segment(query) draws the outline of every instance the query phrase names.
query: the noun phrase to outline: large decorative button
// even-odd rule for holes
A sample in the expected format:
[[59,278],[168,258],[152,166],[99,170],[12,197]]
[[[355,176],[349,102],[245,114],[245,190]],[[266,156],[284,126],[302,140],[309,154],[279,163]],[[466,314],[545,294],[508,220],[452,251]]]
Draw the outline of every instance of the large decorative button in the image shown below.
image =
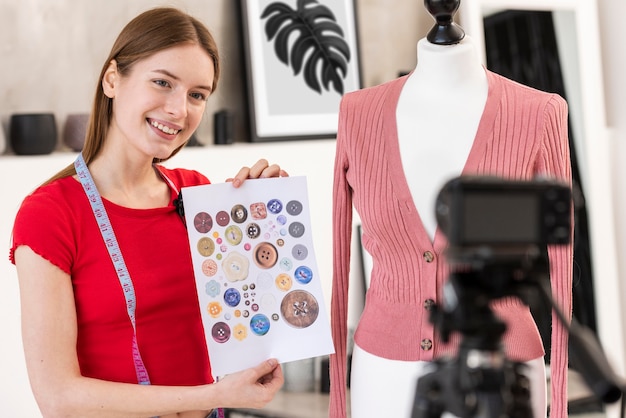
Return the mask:
[[194,218],[194,226],[196,230],[200,233],[208,233],[211,229],[213,225],[213,221],[211,216],[205,212],[199,212]]
[[293,216],[297,216],[298,215],[302,212],[303,206],[301,202],[296,200],[292,200],[287,203],[286,208],[288,214]]
[[260,336],[266,335],[270,328],[270,322],[269,318],[265,315],[260,313],[253,316],[250,321],[250,328],[253,333]]
[[428,251],[427,251],[423,253],[423,257],[426,262],[429,263],[433,262],[435,258],[434,254],[432,252]]
[[241,295],[239,291],[238,290],[233,288],[230,288],[225,291],[224,296],[224,300],[227,305],[231,307],[235,307],[239,304],[241,299]]
[[432,299],[428,299],[424,301],[424,308],[425,310],[430,311],[434,308],[435,304],[435,301]]
[[292,256],[297,260],[304,260],[308,255],[308,251],[307,247],[301,244],[298,244],[293,247],[292,252]]
[[226,228],[225,233],[225,237],[228,242],[232,245],[237,245],[241,243],[243,236],[243,234],[241,230],[238,226],[234,225],[231,225]]
[[307,284],[311,281],[313,277],[313,273],[311,269],[309,267],[305,266],[299,266],[295,271],[294,276],[297,281],[302,284]]
[[219,211],[216,215],[216,221],[219,226],[225,227],[230,222],[230,218],[229,214],[225,211]]
[[298,238],[304,235],[305,229],[304,225],[302,223],[298,222],[294,222],[289,225],[289,233],[292,237],[297,238]]
[[243,223],[247,218],[247,212],[246,208],[242,205],[240,204],[236,204],[231,210],[231,217],[234,222],[239,223]]
[[273,267],[276,263],[278,259],[278,251],[271,243],[267,242],[262,242],[257,245],[253,251],[254,256],[254,260],[258,267],[266,269]]
[[215,245],[212,239],[211,239],[207,237],[203,237],[198,241],[197,246],[198,251],[202,256],[207,257],[208,257],[212,255],[215,249]]
[[280,200],[276,199],[271,199],[267,204],[267,209],[273,214],[277,214],[281,212],[283,207],[282,203]]
[[210,277],[214,276],[217,272],[217,264],[214,260],[210,259],[207,259],[203,261],[202,266],[202,270],[203,274],[209,277]]
[[249,262],[247,258],[241,254],[236,252],[232,252],[227,255],[222,262],[222,266],[225,275],[228,280],[232,282],[245,280],[247,278],[249,270]]
[[213,325],[211,334],[214,340],[219,343],[224,343],[228,341],[231,335],[231,329],[226,323],[222,322],[218,322]]
[[275,282],[277,288],[282,291],[286,291],[290,290],[293,284],[293,280],[292,279],[289,275],[285,273],[281,273],[276,277]]
[[260,226],[256,223],[249,223],[246,227],[246,233],[249,238],[254,239],[258,238],[261,232],[261,230]]
[[288,324],[296,328],[305,328],[314,323],[318,316],[319,312],[319,305],[315,297],[311,294],[302,290],[294,290],[286,295],[281,303],[281,312],[282,316]]
[[252,218],[257,220],[261,220],[266,218],[267,216],[267,210],[265,204],[262,202],[258,202],[250,205],[250,209]]
[[423,339],[420,344],[422,350],[427,351],[431,350],[433,345],[432,340],[428,339]]

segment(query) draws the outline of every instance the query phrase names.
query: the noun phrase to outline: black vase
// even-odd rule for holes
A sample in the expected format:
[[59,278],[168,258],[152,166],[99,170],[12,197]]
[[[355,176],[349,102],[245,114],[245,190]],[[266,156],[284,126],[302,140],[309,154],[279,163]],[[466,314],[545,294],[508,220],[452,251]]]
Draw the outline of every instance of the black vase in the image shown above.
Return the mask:
[[9,134],[11,146],[15,154],[20,155],[40,155],[52,153],[56,147],[57,141],[57,129],[54,114],[50,113],[43,113],[39,114],[15,114],[11,116],[10,121],[10,134]]

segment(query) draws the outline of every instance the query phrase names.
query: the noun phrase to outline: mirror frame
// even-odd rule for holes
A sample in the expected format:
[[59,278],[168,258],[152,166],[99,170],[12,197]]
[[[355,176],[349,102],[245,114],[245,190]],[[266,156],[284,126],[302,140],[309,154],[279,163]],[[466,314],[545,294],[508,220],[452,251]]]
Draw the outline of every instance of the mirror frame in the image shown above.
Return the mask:
[[590,235],[598,336],[605,352],[618,374],[624,375],[626,357],[624,323],[620,307],[626,301],[620,298],[618,273],[611,170],[610,131],[606,123],[605,104],[597,5],[596,0],[461,0],[460,13],[462,26],[475,42],[481,55],[482,63],[486,63],[483,19],[491,13],[504,10],[536,10],[553,12],[561,62],[567,91],[571,125],[574,132],[581,174],[581,181],[585,194],[589,220]]

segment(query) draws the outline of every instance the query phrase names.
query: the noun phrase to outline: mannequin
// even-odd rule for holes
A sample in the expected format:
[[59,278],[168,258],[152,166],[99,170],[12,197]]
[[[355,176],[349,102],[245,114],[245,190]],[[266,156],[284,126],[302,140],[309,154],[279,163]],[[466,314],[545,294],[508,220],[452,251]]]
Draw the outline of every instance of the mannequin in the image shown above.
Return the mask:
[[[437,26],[417,44],[418,64],[409,75],[382,85],[349,94],[341,104],[335,171],[334,232],[335,250],[332,310],[333,333],[337,354],[331,358],[331,395],[330,418],[345,418],[345,393],[335,387],[344,379],[342,364],[344,352],[348,267],[345,251],[351,231],[352,213],[345,208],[354,206],[362,221],[364,246],[373,258],[372,282],[368,291],[365,308],[356,332],[351,375],[351,414],[353,418],[390,417],[410,417],[418,378],[429,371],[428,363],[451,349],[438,340],[428,320],[428,305],[441,298],[441,287],[446,274],[446,266],[442,259],[445,239],[435,226],[434,203],[438,192],[445,181],[462,173],[489,174],[526,178],[542,172],[569,181],[569,155],[567,149],[566,105],[561,98],[518,85],[485,70],[469,37],[457,26],[448,31],[441,26],[452,21],[441,13],[441,3],[426,1],[429,11],[437,18]],[[531,403],[535,417],[546,416],[546,382],[541,341],[528,309],[516,301],[507,300],[495,309],[509,324],[509,357],[527,363],[526,375],[531,379]],[[516,130],[498,126],[519,112],[529,132],[538,122],[521,108],[508,108],[509,101],[505,89],[537,103],[528,108],[534,114],[548,117],[545,123],[549,133],[542,137],[543,130],[533,131],[536,141],[546,141],[548,166],[539,169],[532,150],[537,146],[531,140],[513,161],[504,161],[490,141],[510,142]],[[557,325],[553,334],[558,360],[553,359],[552,417],[565,416],[566,335]],[[550,249],[554,292],[567,313],[571,309],[571,248]],[[391,202],[389,213],[372,202]],[[528,171],[518,168],[518,159],[533,168]],[[384,270],[386,264],[393,267],[393,274]],[[391,242],[402,240],[394,249]],[[377,180],[384,184],[370,185]]]

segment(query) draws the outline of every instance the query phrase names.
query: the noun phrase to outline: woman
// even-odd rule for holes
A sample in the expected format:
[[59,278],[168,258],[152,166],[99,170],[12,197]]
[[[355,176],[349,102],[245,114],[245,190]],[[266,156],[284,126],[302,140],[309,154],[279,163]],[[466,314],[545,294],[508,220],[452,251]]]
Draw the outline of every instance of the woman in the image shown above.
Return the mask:
[[[209,183],[208,179],[196,171],[165,168],[158,163],[178,153],[199,125],[208,97],[215,91],[220,71],[218,52],[211,34],[198,20],[173,8],[157,8],[139,15],[122,30],[100,74],[85,145],[75,164],[57,174],[25,199],[16,218],[10,258],[16,264],[20,285],[24,350],[33,393],[44,416],[169,417],[207,417],[219,407],[261,407],[271,400],[284,381],[280,365],[273,359],[213,383],[197,298],[186,230],[176,205],[180,187]],[[237,188],[248,178],[287,176],[279,167],[261,160],[251,167],[244,167],[230,180]]]

